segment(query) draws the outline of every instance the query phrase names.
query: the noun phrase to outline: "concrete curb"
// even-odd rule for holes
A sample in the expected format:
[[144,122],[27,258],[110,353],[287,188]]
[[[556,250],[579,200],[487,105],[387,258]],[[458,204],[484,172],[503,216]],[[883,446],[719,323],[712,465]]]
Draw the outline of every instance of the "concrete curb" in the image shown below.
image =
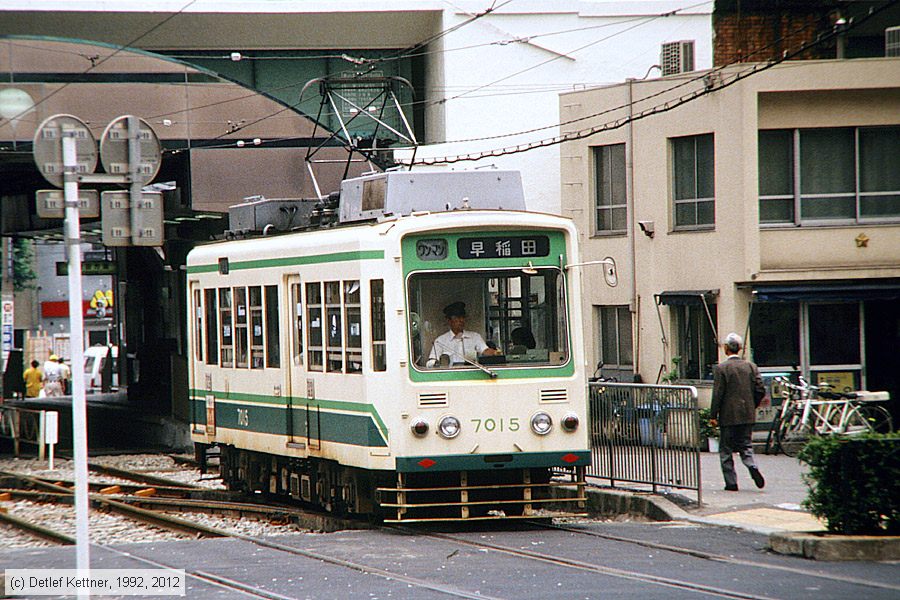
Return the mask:
[[783,532],[769,535],[769,546],[772,551],[780,554],[795,555],[817,560],[836,561],[891,561],[900,560],[900,536],[855,536],[821,533],[805,533]]

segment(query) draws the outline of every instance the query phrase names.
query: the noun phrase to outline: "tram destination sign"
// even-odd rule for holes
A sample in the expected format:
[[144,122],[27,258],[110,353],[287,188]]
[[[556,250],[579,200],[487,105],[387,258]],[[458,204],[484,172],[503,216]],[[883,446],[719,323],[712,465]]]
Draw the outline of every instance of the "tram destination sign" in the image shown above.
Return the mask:
[[550,251],[550,244],[548,236],[539,235],[531,236],[493,236],[489,237],[461,238],[457,241],[457,253],[460,259],[524,258],[541,257],[548,256]]

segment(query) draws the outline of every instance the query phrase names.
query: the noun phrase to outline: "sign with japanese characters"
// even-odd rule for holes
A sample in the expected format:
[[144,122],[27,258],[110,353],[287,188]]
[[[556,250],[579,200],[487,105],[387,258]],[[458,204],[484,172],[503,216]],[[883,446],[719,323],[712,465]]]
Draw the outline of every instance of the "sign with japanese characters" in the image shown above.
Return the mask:
[[520,258],[527,258],[548,256],[550,249],[549,237],[541,235],[533,236],[512,236],[494,237],[460,238],[457,242],[457,251],[459,258],[464,259]]

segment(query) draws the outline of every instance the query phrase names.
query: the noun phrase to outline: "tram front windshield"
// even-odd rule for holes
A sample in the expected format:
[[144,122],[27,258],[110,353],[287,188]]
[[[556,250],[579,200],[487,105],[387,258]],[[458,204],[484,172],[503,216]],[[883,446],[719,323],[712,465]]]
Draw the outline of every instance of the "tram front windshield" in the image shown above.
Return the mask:
[[569,348],[564,278],[558,268],[487,270],[459,272],[424,272],[411,275],[408,284],[409,326],[413,364],[419,370],[462,369],[478,368],[474,363],[496,367],[512,367],[562,365],[569,360]]

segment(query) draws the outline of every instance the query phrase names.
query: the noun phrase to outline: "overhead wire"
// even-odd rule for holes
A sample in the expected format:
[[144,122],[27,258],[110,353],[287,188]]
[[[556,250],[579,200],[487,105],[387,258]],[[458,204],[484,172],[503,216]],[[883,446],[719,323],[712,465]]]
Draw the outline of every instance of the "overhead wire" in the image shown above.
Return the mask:
[[[696,99],[728,87],[759,72],[765,71],[851,30],[883,11],[899,3],[900,0],[893,0],[879,8],[871,10],[865,15],[850,23],[841,30],[834,29],[810,42],[806,42],[793,52],[785,52],[782,57],[765,63],[758,63],[738,73],[731,75],[731,79],[712,84],[684,95],[675,100],[666,102],[641,111],[636,114],[592,127],[536,141],[503,148],[461,155],[417,159],[400,163],[408,166],[419,165],[450,164],[466,161],[473,161],[520,153],[535,149],[587,138],[602,132],[618,129],[629,123],[670,111]],[[686,82],[644,98],[638,102],[643,102],[652,97],[657,97],[689,83],[706,79],[710,73],[705,73]],[[619,107],[572,120],[571,122],[596,117],[614,110],[620,110],[630,105],[626,104]],[[726,67],[721,67],[714,71],[720,75]]]
[[[127,43],[120,46],[113,52],[107,56],[92,62],[91,66],[80,73],[80,75],[86,75],[112,58],[124,50],[132,48],[138,42],[163,26],[197,2],[199,0],[190,0],[185,4],[179,10],[169,15],[161,21],[138,36],[132,39]],[[14,120],[30,112],[53,97],[61,92],[74,82],[66,82],[66,83],[42,97],[30,107],[22,110],[19,114],[13,116],[8,120]]]

